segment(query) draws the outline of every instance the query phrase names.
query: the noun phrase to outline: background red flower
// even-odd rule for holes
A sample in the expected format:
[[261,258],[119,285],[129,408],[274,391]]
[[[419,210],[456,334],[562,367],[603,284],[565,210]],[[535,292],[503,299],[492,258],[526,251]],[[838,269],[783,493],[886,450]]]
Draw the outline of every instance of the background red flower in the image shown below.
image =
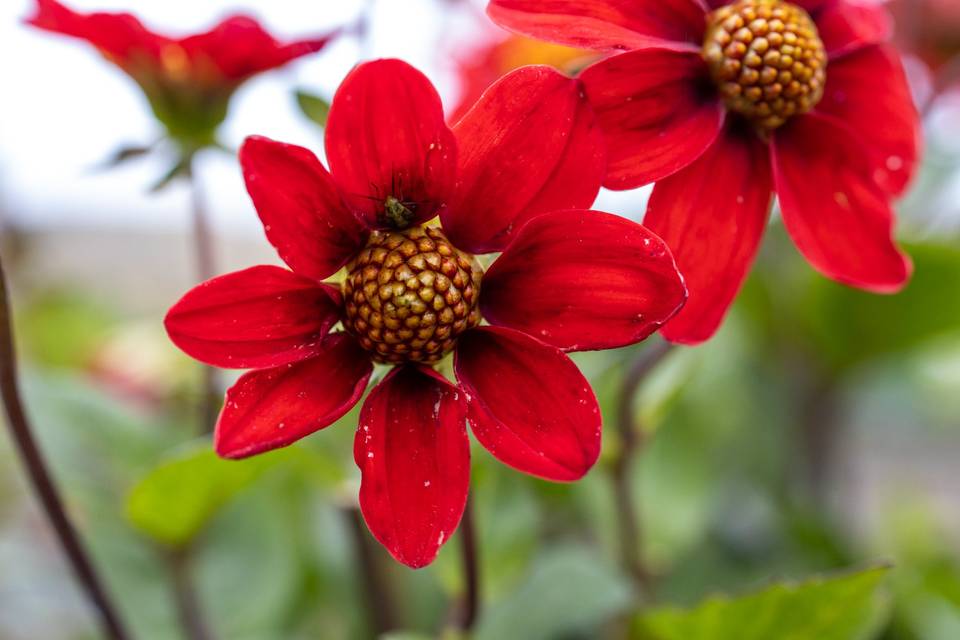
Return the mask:
[[226,116],[229,98],[239,85],[254,75],[283,65],[294,59],[320,50],[331,40],[331,34],[290,42],[279,42],[252,17],[241,15],[229,16],[205,33],[181,37],[173,37],[152,32],[130,13],[78,13],[54,0],[36,0],[35,12],[26,22],[41,29],[85,40],[133,78],[144,91],[156,116],[168,129],[172,137],[199,146],[210,143],[214,130]]
[[697,0],[586,1],[492,0],[488,12],[499,24],[525,34],[563,44],[605,51],[626,51],[590,66],[581,76],[608,142],[608,170],[604,185],[614,189],[630,189],[656,181],[645,222],[671,245],[690,290],[690,301],[663,333],[676,342],[697,343],[712,336],[739,290],[759,247],[774,191],[778,196],[784,223],[798,249],[818,271],[840,282],[875,292],[899,291],[910,275],[910,262],[892,242],[894,215],[889,201],[904,191],[916,167],[920,141],[918,117],[896,51],[886,45],[892,23],[882,7],[837,0],[766,0],[714,1],[710,12]]

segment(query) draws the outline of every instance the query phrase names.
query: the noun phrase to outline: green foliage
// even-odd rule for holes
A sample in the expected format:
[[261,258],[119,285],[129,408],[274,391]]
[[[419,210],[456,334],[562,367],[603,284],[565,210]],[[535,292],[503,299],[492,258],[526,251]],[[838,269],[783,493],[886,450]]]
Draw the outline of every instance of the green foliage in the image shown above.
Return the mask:
[[330,103],[322,97],[301,89],[295,92],[295,97],[298,105],[302,113],[310,120],[322,128],[326,126],[328,115],[329,117]]
[[515,591],[483,611],[474,640],[499,640],[505,638],[522,638],[526,640],[557,638],[577,629],[590,629],[616,615],[628,611],[635,599],[630,584],[624,576],[594,555],[579,548],[553,548],[539,557],[526,581]]
[[109,310],[89,299],[65,289],[56,289],[39,295],[22,308],[16,320],[17,335],[24,345],[26,354],[37,363],[59,367],[82,367],[89,364],[90,359],[112,324],[116,319]]
[[891,296],[876,295],[852,289],[818,278],[813,283],[802,315],[809,327],[809,333],[824,357],[836,368],[845,369],[873,358],[886,356],[913,348],[933,339],[960,330],[960,287],[958,281],[960,270],[960,249],[946,246],[924,245],[907,248],[916,266],[910,283],[901,293]]
[[216,456],[208,442],[191,447],[163,462],[149,472],[129,493],[126,508],[126,515],[132,525],[156,541],[173,547],[186,545],[200,533],[224,504],[282,458],[286,457],[285,452],[263,455],[241,461],[223,460]]
[[844,575],[813,579],[799,583],[778,583],[758,592],[736,598],[713,596],[693,609],[663,608],[650,610],[636,619],[633,636],[637,640],[832,640],[865,640],[874,637],[886,615],[885,601],[877,593],[888,569],[880,567]]

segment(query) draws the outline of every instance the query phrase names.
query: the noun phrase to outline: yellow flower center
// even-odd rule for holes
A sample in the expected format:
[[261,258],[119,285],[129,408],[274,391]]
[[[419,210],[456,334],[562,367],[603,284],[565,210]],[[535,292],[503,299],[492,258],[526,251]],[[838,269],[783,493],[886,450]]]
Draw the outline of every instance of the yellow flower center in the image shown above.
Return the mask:
[[708,18],[708,27],[702,51],[713,79],[729,109],[745,117],[763,133],[768,133],[784,124],[790,117],[810,111],[822,98],[826,79],[827,53],[814,21],[803,8],[782,0],[741,0],[713,11]]
[[416,362],[435,363],[452,350],[459,335],[480,322],[478,304],[482,269],[473,256],[456,250],[438,227],[417,226],[399,231],[376,231],[372,233],[365,248],[347,265],[348,274],[343,286],[346,330],[354,334],[376,361],[386,363]]

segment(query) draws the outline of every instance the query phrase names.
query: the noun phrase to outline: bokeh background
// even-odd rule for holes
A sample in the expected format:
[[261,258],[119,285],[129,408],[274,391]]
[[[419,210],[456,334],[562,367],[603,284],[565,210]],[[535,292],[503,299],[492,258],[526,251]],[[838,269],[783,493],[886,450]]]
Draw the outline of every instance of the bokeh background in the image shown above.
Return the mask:
[[[900,207],[899,235],[917,265],[913,283],[899,296],[877,297],[844,288],[815,274],[792,248],[775,216],[753,275],[720,333],[704,347],[674,349],[634,394],[624,394],[624,371],[652,345],[576,357],[601,399],[607,425],[601,462],[581,483],[557,486],[510,471],[479,449],[474,452],[472,489],[479,532],[483,603],[477,638],[695,637],[656,635],[657,621],[718,592],[738,595],[777,581],[881,566],[881,585],[854,625],[830,624],[838,639],[953,640],[960,638],[960,77],[960,11],[952,0],[905,0],[898,15],[906,62],[925,121],[927,144],[923,172]],[[182,638],[175,594],[190,591],[216,638],[369,638],[373,627],[369,601],[358,573],[353,515],[358,479],[351,452],[356,413],[292,448],[245,464],[218,462],[197,430],[200,369],[168,343],[160,321],[167,307],[196,282],[189,236],[191,194],[185,184],[150,194],[149,187],[170,163],[161,154],[107,170],[103,163],[120,146],[153,142],[160,134],[137,87],[86,45],[30,29],[20,22],[30,9],[28,0],[0,2],[0,213],[3,261],[10,277],[28,408],[67,502],[122,609],[140,638]],[[570,64],[574,57],[522,43],[494,55],[489,48],[507,37],[482,17],[482,2],[443,0],[270,0],[73,0],[74,9],[134,10],[149,26],[174,33],[198,31],[233,9],[252,12],[277,34],[294,37],[352,24],[368,11],[367,37],[346,34],[320,53],[243,85],[221,136],[234,149],[247,134],[262,134],[321,150],[323,130],[298,107],[296,89],[327,98],[359,58],[399,56],[423,70],[437,85],[451,114],[481,66],[497,75],[521,60]],[[0,438],[0,639],[96,638],[96,629],[5,436]],[[213,225],[217,271],[277,261],[263,236],[233,156],[211,150],[199,157],[199,178]],[[430,638],[447,627],[463,588],[455,539],[430,568],[415,572],[378,557],[399,629]],[[652,577],[642,590],[623,565],[614,480],[622,446],[614,423],[625,410],[639,426],[643,449],[626,474],[641,524],[635,540]],[[648,191],[602,193],[597,207],[641,220]]]

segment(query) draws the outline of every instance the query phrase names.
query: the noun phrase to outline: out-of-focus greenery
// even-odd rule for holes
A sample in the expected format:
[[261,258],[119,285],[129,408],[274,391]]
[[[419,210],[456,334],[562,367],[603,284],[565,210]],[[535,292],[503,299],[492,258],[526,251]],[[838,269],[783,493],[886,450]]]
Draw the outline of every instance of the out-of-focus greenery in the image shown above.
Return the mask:
[[685,610],[668,607],[649,610],[640,615],[636,622],[634,638],[650,640],[766,640],[772,638],[783,640],[844,640],[870,637],[876,634],[886,615],[886,601],[878,597],[878,591],[887,569],[872,569],[829,579],[820,578],[797,584],[781,583],[770,586],[756,593],[735,598],[720,596],[711,597],[693,609]]
[[[960,248],[956,238],[918,233],[907,247],[915,262],[915,279],[901,295],[884,297],[861,293],[822,279],[798,256],[775,221],[750,280],[721,332],[706,346],[674,349],[629,401],[645,444],[630,476],[641,524],[643,558],[652,576],[652,589],[639,589],[623,566],[611,474],[622,444],[614,427],[626,366],[648,346],[575,356],[600,398],[606,424],[601,462],[582,482],[559,486],[508,470],[475,444],[472,477],[483,603],[475,634],[479,640],[596,638],[681,639],[953,640],[960,637],[960,513],[955,459],[960,451]],[[242,462],[219,461],[197,429],[197,368],[166,342],[160,323],[164,300],[153,315],[131,318],[76,289],[17,292],[17,331],[24,362],[26,401],[71,510],[138,638],[183,638],[174,606],[171,558],[186,551],[202,611],[219,638],[242,639],[369,638],[372,624],[350,527],[358,485],[351,448],[358,410],[287,450]],[[0,638],[91,638],[95,628],[24,485],[6,438],[0,438]],[[400,619],[392,640],[455,637],[449,623],[464,590],[456,535],[431,567],[414,573],[376,551]]]

